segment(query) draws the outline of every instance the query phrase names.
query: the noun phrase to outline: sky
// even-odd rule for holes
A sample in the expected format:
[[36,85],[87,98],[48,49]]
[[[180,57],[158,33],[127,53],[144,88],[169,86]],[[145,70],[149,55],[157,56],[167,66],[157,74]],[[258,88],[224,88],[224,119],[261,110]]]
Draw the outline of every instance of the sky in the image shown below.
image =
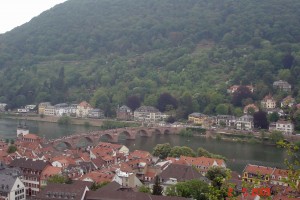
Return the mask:
[[57,4],[67,1],[65,0],[0,0],[0,34],[11,30],[16,27],[21,25],[29,21],[34,17],[39,15],[40,14],[44,11],[49,9]]

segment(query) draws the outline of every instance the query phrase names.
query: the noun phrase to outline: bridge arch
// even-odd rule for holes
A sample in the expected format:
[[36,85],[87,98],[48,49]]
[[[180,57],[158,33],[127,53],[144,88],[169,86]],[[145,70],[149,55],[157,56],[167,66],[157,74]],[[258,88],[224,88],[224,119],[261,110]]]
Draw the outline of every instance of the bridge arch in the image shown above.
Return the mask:
[[113,142],[114,140],[113,136],[112,135],[108,133],[105,133],[101,135],[100,136],[98,140],[99,141],[103,140],[103,139],[107,138],[109,142]]
[[156,128],[154,129],[152,129],[152,134],[158,135],[162,135],[163,133],[160,129]]
[[118,135],[118,140],[122,139],[123,136],[125,136],[125,139],[134,139],[134,136],[129,132],[125,130],[121,131]]
[[141,130],[137,130],[136,135],[139,135],[143,137],[150,137],[152,135],[149,130],[147,131],[144,129],[139,129]]
[[74,146],[72,146],[74,145],[67,141],[59,141],[53,144],[53,146],[57,148],[58,147],[63,144],[64,145],[69,149],[73,149]]
[[167,135],[171,134],[171,130],[169,129],[165,129],[164,131],[163,129],[163,134]]

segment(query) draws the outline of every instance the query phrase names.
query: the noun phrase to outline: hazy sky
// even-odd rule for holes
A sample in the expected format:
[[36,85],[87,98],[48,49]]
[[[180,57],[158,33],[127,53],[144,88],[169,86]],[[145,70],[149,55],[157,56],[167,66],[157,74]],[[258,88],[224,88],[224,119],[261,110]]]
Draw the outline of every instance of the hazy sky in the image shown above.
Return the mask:
[[3,33],[8,31],[29,21],[34,17],[37,16],[44,11],[49,9],[55,5],[67,1],[65,0],[0,0],[0,33]]

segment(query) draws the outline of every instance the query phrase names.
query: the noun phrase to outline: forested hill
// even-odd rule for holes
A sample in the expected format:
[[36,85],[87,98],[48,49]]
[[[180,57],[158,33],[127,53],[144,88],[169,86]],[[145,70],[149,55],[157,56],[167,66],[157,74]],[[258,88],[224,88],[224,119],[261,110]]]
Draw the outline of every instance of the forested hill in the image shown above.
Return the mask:
[[12,107],[44,101],[59,102],[77,102],[84,99],[90,101],[94,106],[104,109],[107,114],[112,114],[115,107],[124,103],[129,96],[137,96],[145,105],[156,105],[158,96],[165,91],[171,94],[177,99],[182,112],[196,111],[214,113],[217,105],[230,102],[230,98],[226,93],[226,88],[233,84],[239,83],[248,84],[253,83],[258,89],[254,101],[259,99],[269,92],[273,81],[280,79],[286,80],[293,85],[293,95],[300,99],[298,91],[300,87],[300,68],[299,64],[300,54],[300,0],[294,0],[162,0],[70,0],[43,13],[29,22],[7,33],[0,36],[0,102],[6,102]]

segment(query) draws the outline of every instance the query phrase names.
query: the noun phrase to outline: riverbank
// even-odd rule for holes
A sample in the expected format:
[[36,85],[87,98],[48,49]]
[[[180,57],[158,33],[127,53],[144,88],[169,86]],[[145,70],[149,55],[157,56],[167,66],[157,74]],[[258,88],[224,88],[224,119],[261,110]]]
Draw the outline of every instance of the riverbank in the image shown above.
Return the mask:
[[[26,121],[26,120],[31,121],[49,122],[52,123],[58,123],[58,121],[60,117],[54,116],[46,116],[40,117],[39,115],[35,114],[26,115],[10,114],[3,114],[2,113],[1,118],[6,119],[10,119]],[[99,127],[102,126],[104,121],[106,121],[108,120],[98,119],[85,118],[87,119],[73,118],[71,116],[70,120],[71,118],[70,124],[79,125],[84,125],[95,126]]]

